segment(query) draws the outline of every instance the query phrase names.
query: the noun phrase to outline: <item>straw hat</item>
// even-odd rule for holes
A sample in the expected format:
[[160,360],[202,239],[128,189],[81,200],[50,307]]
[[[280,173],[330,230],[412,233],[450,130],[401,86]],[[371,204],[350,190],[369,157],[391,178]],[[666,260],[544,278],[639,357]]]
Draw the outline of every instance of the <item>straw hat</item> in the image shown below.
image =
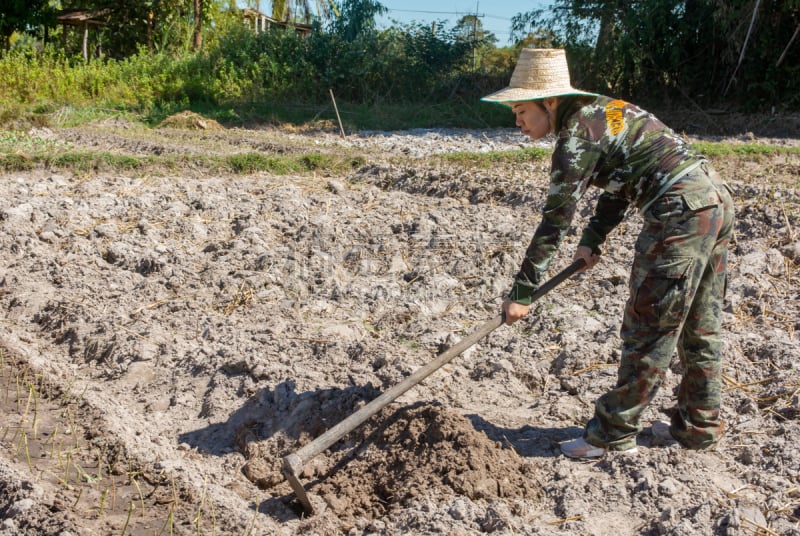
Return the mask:
[[511,78],[509,86],[482,98],[481,101],[509,105],[513,102],[541,99],[560,96],[575,95],[598,96],[598,94],[586,92],[572,87],[565,53],[564,49],[541,49],[523,48]]

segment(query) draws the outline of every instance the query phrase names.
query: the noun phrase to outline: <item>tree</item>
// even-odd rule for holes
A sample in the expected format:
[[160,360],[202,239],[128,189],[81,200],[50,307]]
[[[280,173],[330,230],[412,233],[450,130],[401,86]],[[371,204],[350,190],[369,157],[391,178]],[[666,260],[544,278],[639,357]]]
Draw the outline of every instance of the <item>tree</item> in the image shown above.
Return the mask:
[[483,30],[483,23],[477,15],[470,14],[462,17],[458,20],[454,29],[459,40],[464,41],[477,41],[482,40],[484,34],[488,33]]
[[5,0],[0,8],[0,48],[7,50],[10,42],[10,38],[14,32],[26,32],[38,27],[43,24],[54,25],[54,12],[49,6],[49,0]]
[[[280,21],[291,22],[297,22],[307,24],[311,24],[314,19],[310,0],[273,0],[272,7],[272,18]],[[329,20],[332,13],[338,16],[339,12],[332,0],[315,0],[316,16],[323,21]]]
[[288,6],[286,0],[274,0],[272,7],[272,18],[280,21],[284,21],[288,14]]
[[498,39],[490,32],[485,31],[478,15],[464,15],[457,23],[454,29],[458,41],[468,43],[472,48],[472,69],[476,71],[483,57],[489,49],[493,48]]
[[104,52],[111,57],[120,58],[134,54],[143,46],[156,51],[173,51],[199,50],[203,43],[203,37],[213,23],[218,22],[220,15],[237,2],[230,0],[116,0],[112,2],[105,0],[63,0],[62,5],[67,9],[97,10],[103,8],[109,9],[110,13],[107,18],[107,24],[99,34],[98,39],[102,40]]
[[555,37],[551,45],[567,48],[574,82],[586,88],[627,98],[651,99],[663,104],[674,97],[696,106],[700,104],[720,105],[723,100],[743,104],[748,108],[795,107],[800,101],[800,55],[790,50],[800,33],[800,0],[638,0],[634,2],[621,0],[555,0],[549,11],[537,10],[517,15],[512,22],[512,33],[518,40],[537,30],[550,30]]
[[196,52],[202,47],[202,28],[203,24],[202,13],[202,0],[193,0],[194,22],[193,47]]
[[342,0],[339,8],[340,16],[332,20],[331,27],[332,32],[340,36],[348,41],[353,41],[360,35],[372,33],[376,30],[376,16],[385,14],[388,10],[376,0]]
[[554,43],[557,42],[557,38],[552,31],[544,29],[539,29],[529,32],[527,35],[517,40],[514,45],[517,55],[522,48],[554,48]]

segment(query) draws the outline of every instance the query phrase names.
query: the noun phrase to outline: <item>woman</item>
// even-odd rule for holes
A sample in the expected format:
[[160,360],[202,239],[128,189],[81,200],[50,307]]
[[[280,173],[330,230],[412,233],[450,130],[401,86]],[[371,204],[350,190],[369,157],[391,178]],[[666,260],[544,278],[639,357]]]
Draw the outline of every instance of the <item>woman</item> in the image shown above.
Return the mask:
[[642,412],[658,391],[676,346],[685,371],[671,423],[653,423],[653,434],[663,439],[674,439],[689,449],[709,449],[717,443],[724,428],[719,416],[721,384],[721,312],[726,280],[727,247],[732,233],[733,205],[729,192],[714,169],[681,138],[651,114],[627,102],[571,88],[565,52],[557,49],[523,49],[508,87],[481,99],[511,107],[521,131],[535,140],[555,132],[557,139],[551,163],[550,187],[543,214],[503,308],[509,326],[529,312],[531,300],[575,213],[577,202],[590,186],[603,188],[593,216],[584,230],[574,257],[583,259],[588,270],[599,261],[602,245],[610,231],[622,221],[629,207],[636,207],[645,221],[637,240],[621,331],[623,346],[616,387],[599,398],[582,437],[561,445],[562,452],[569,457],[595,458],[609,451],[635,451]]

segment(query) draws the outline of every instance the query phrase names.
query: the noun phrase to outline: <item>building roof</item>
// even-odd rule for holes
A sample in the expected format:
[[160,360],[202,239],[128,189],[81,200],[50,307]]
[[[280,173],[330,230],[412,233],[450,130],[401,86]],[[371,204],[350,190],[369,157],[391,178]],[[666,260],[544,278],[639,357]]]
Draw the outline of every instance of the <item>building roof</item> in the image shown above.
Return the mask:
[[76,26],[83,26],[85,25],[98,27],[106,25],[105,17],[111,12],[110,8],[95,10],[62,10],[57,16],[57,21],[61,24]]
[[265,20],[271,24],[274,24],[285,28],[292,27],[303,33],[310,32],[313,26],[309,24],[295,23],[287,21],[279,21],[264,13],[253,9],[245,8],[240,10],[245,18],[260,18]]

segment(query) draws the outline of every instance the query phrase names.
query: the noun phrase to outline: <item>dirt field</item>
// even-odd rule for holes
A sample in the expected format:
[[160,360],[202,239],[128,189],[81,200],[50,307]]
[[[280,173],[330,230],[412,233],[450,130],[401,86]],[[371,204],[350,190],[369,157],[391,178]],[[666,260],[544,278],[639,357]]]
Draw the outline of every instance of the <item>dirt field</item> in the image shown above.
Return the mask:
[[[39,169],[0,176],[0,305],[0,416],[0,535],[175,534],[344,534],[777,535],[800,534],[800,156],[728,157],[712,161],[735,191],[738,217],[725,315],[725,436],[715,451],[697,453],[658,443],[645,426],[636,455],[613,454],[589,463],[561,456],[558,443],[579,436],[596,398],[614,383],[620,343],[618,332],[639,216],[632,215],[610,236],[601,265],[559,286],[535,305],[533,314],[511,328],[501,327],[308,464],[303,479],[320,513],[304,517],[279,469],[281,460],[401,380],[496,314],[537,222],[547,185],[548,160],[483,168],[431,158],[445,152],[506,150],[530,145],[514,130],[366,133],[342,139],[330,131],[144,129],[118,121],[35,134],[72,148],[132,155],[326,152],[359,154],[366,163],[345,176],[277,176],[264,174],[211,176],[189,166],[161,173],[67,172]],[[668,380],[644,418],[647,423],[670,413],[680,372],[676,359]],[[589,196],[551,271],[568,265],[584,220],[591,214],[594,196]],[[771,142],[798,145],[800,138],[780,138]]]

